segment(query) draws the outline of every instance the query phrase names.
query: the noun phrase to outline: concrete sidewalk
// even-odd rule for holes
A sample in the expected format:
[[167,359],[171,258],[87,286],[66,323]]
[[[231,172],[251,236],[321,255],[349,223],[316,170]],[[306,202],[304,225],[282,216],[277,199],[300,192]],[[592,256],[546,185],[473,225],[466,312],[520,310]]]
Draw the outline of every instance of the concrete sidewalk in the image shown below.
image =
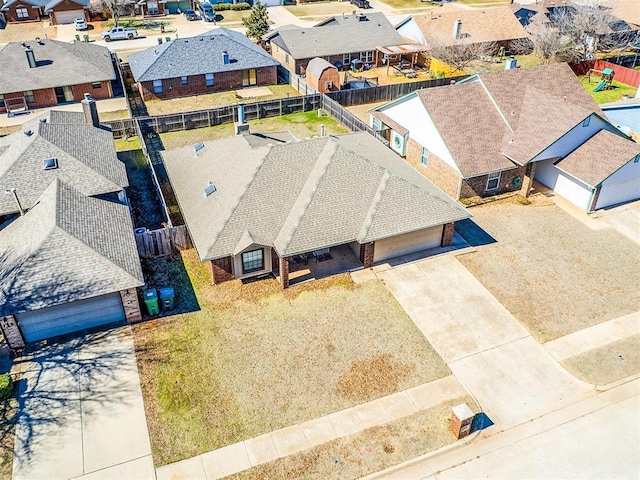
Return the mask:
[[13,480],[88,478],[92,479],[109,478],[145,480],[155,479],[151,449],[130,326],[121,328],[43,347],[14,363],[14,373],[20,373],[19,400],[20,404],[15,435]]
[[360,432],[368,428],[388,423],[392,421],[435,406],[445,401],[467,395],[466,391],[452,375],[444,378],[362,404],[313,420],[269,433],[176,463],[157,468],[157,480],[170,480],[180,478],[195,480],[211,480],[234,474],[260,464],[300,452],[326,442]]

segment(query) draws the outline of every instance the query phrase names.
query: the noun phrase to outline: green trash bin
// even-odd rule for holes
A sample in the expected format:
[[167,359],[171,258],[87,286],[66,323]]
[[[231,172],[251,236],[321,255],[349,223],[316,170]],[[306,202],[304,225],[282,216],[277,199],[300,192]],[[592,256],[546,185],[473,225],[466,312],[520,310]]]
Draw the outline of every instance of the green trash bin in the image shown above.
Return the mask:
[[157,41],[159,45],[163,43],[163,41],[162,37],[158,37],[157,40]]
[[89,43],[89,35],[85,34],[84,36],[83,34],[83,42],[85,43]]
[[78,41],[80,41],[80,35],[78,34],[75,35],[75,40]]
[[163,311],[164,310],[170,310],[174,308],[174,289],[171,287],[164,287],[159,289],[159,296]]
[[159,314],[159,308],[157,292],[155,288],[149,289],[143,289],[143,293],[144,301],[146,305],[149,315],[155,315]]
[[165,42],[168,43],[171,41],[171,37],[167,37],[169,36],[165,37]]

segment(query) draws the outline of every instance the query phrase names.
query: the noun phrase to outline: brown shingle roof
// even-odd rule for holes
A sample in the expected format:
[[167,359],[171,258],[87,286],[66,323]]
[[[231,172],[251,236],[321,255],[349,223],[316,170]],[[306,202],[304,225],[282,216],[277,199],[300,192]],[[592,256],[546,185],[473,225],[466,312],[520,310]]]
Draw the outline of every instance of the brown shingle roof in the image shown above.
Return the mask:
[[439,131],[461,172],[464,179],[489,172],[513,167],[513,163],[500,153],[502,142],[508,127],[479,82],[419,90],[418,94]]
[[453,4],[449,4],[425,15],[413,15],[414,20],[428,43],[435,42],[446,45],[454,43],[453,28],[455,20],[461,20],[462,24],[461,32],[464,37],[465,43],[481,43],[497,41],[504,41],[528,37],[526,32],[508,6],[477,9],[472,9],[460,7]]
[[597,186],[640,153],[640,145],[628,140],[617,134],[605,130],[601,130],[566,157],[555,166],[592,186]]

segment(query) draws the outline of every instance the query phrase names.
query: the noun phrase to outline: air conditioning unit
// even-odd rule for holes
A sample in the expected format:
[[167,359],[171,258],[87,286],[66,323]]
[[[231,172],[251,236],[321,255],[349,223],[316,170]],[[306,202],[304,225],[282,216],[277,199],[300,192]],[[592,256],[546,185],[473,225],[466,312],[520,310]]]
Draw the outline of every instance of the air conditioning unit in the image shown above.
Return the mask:
[[391,136],[391,148],[396,152],[402,156],[405,156],[406,152],[406,136],[401,135],[394,131],[392,131]]

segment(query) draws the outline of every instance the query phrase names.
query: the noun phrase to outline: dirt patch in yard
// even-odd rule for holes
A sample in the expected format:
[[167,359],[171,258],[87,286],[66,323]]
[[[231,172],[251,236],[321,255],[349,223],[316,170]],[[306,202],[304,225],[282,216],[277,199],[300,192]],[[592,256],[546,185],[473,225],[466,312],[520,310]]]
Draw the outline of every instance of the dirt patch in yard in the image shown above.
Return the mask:
[[574,357],[569,358],[561,362],[567,370],[578,378],[592,384],[602,386],[625,378],[640,373],[640,335],[634,335],[627,338],[613,342],[598,348],[590,350]]
[[[275,278],[242,285],[238,280],[210,287],[207,269],[198,260],[193,249],[181,253],[189,284],[195,291],[200,310],[135,326],[135,342],[148,422],[156,466],[174,462],[268,432],[319,417],[389,393],[432,381],[451,374],[448,368],[382,284],[376,280],[356,285],[345,274],[281,291]],[[340,394],[340,384],[356,384],[359,377],[366,378],[362,383],[368,385],[347,397]],[[372,371],[379,366],[386,369],[382,378]],[[360,361],[364,367],[352,369]]]
[[411,363],[400,363],[394,362],[391,354],[383,354],[374,357],[354,362],[346,373],[341,376],[338,380],[337,393],[343,397],[350,400],[363,401],[372,398],[380,397],[397,391],[399,383],[410,374],[413,367]]
[[[457,257],[540,342],[546,342],[602,322],[634,312],[638,309],[637,287],[640,283],[640,250],[636,244],[611,228],[593,230],[555,206],[526,206],[511,200],[471,208],[474,223],[484,230],[484,242],[478,242],[477,252]],[[462,224],[456,230],[464,237],[468,225]]]
[[227,480],[272,479],[332,479],[349,480],[373,473],[442,447],[456,440],[449,428],[452,407],[461,403],[467,403],[473,411],[475,403],[470,397],[461,397],[378,427],[373,427],[362,432],[319,445],[303,452],[267,463],[225,478]]

